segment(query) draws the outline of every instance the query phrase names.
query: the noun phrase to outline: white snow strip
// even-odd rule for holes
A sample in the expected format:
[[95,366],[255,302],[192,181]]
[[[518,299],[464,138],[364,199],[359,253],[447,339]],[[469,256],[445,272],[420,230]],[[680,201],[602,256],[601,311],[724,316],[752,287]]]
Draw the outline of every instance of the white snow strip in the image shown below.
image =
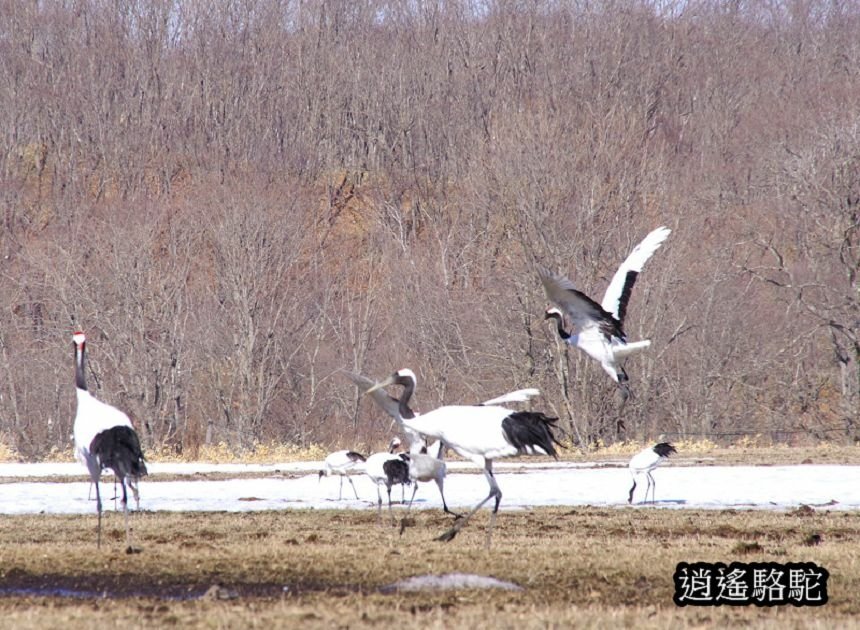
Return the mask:
[[[841,510],[860,510],[860,466],[834,465],[770,466],[677,466],[669,464],[654,470],[657,506],[665,508],[744,509],[792,509],[802,504]],[[152,511],[219,511],[238,512],[292,509],[376,509],[378,492],[370,479],[361,473],[352,475],[361,500],[344,490],[344,500],[337,501],[339,478],[317,478],[321,462],[305,462],[300,465],[308,472],[295,478],[274,476],[286,467],[272,464],[270,477],[219,480],[157,481],[161,466],[153,463],[154,474],[140,482],[141,509]],[[515,461],[508,469],[495,472],[502,494],[501,509],[520,509],[536,506],[626,506],[631,477],[626,468],[587,468],[570,466],[528,467]],[[84,480],[66,481],[61,473],[56,482],[21,482],[0,483],[0,514],[95,513],[95,503],[87,499],[90,482]],[[451,472],[445,482],[446,499],[451,508],[468,508],[487,496],[488,486],[483,475]],[[80,477],[80,464],[0,464],[0,477],[48,477],[68,466],[75,467],[74,476]],[[420,484],[413,508],[441,509],[441,499],[434,483]],[[254,472],[246,465],[163,464],[171,473],[181,470],[226,472],[225,466],[238,466],[236,472]],[[113,476],[105,475],[101,491],[108,507],[113,496]],[[639,506],[645,491],[644,480],[639,480],[633,504]],[[391,497],[399,501],[401,492],[395,487]]]
[[[203,462],[179,463],[169,463],[147,462],[150,479],[159,475],[185,475],[189,476],[214,473],[229,474],[266,474],[315,472],[323,468],[323,461],[307,461],[266,464],[253,464],[237,463],[219,464]],[[0,463],[0,478],[57,477],[84,477],[88,475],[86,468],[77,462],[69,463]],[[521,461],[523,462],[499,462],[494,464],[494,470],[527,470],[541,468],[587,468],[604,466],[623,467],[627,465],[617,462],[591,463]],[[469,461],[446,461],[449,470],[472,470],[480,472],[481,468]]]
[[491,577],[472,574],[456,573],[448,573],[450,574],[414,576],[383,587],[379,590],[386,593],[398,591],[450,590],[461,589],[498,589],[514,591],[523,591],[522,587],[516,584]]

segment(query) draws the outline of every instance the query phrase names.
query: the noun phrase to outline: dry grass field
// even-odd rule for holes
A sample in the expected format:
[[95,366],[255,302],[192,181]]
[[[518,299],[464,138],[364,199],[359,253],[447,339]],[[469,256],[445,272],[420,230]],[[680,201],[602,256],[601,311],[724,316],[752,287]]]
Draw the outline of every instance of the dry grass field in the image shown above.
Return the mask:
[[[860,626],[860,514],[799,509],[792,512],[702,511],[637,508],[540,509],[500,511],[491,550],[484,549],[486,514],[479,515],[452,543],[433,542],[449,519],[435,510],[416,511],[414,524],[401,537],[398,528],[378,525],[374,511],[289,511],[240,514],[214,513],[137,513],[133,521],[142,553],[125,554],[122,514],[107,512],[105,546],[96,550],[94,516],[0,516],[0,626],[14,628],[87,628],[124,627],[241,628],[298,627],[321,628],[401,627],[405,628],[688,627],[726,626],[827,628]],[[730,608],[677,608],[673,603],[673,574],[678,561],[811,561],[830,570],[829,603],[821,608]],[[485,575],[519,584],[523,591],[461,590],[388,593],[382,587],[411,576],[453,572]]]

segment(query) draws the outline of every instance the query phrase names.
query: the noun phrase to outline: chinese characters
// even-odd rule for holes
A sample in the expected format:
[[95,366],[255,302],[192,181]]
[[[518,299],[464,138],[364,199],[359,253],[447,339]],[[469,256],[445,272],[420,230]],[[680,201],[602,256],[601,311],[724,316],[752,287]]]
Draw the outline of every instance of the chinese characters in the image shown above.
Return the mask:
[[723,563],[692,563],[680,562],[674,575],[675,591],[673,599],[677,606],[693,605],[698,606],[732,605],[741,606],[753,604],[757,606],[771,606],[791,604],[795,606],[820,606],[827,602],[827,582],[829,575],[827,570],[810,562],[781,564],[772,562],[754,563],[733,562],[727,566]]

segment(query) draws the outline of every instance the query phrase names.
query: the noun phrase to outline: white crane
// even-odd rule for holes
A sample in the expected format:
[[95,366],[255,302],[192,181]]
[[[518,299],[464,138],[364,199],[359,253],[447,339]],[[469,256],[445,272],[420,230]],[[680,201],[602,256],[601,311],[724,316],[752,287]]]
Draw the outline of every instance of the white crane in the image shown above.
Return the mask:
[[356,489],[350,475],[356,468],[358,464],[367,461],[364,456],[356,452],[348,450],[341,450],[330,453],[324,460],[324,468],[318,472],[320,481],[323,476],[327,477],[332,475],[336,475],[340,477],[340,483],[338,500],[342,500],[342,486],[344,477],[346,477],[353,489],[356,499],[359,499]]
[[420,453],[409,453],[408,458],[409,476],[414,485],[412,496],[408,505],[407,512],[411,507],[418,489],[418,482],[426,482],[435,481],[441,495],[444,512],[460,518],[460,515],[450,510],[447,505],[444,494],[444,482],[447,472],[447,466],[443,459],[445,448],[441,440],[437,440],[427,449]]
[[[661,245],[672,231],[666,227],[661,227],[652,231],[634,248],[615,273],[600,305],[575,287],[569,279],[552,273],[544,267],[538,267],[539,275],[548,298],[560,308],[547,308],[545,319],[555,319],[559,336],[569,345],[577,347],[599,362],[608,375],[619,385],[625,401],[630,393],[627,374],[620,363],[623,359],[650,346],[650,340],[628,342],[623,328],[628,302],[635,282],[645,263]],[[563,324],[564,314],[571,320],[572,330],[566,331]]]
[[632,503],[634,491],[637,485],[636,480],[638,475],[645,474],[647,482],[645,498],[643,502],[647,502],[649,490],[652,490],[652,504],[655,500],[656,485],[651,472],[664,461],[668,458],[670,454],[677,452],[673,445],[665,442],[661,442],[652,446],[645,448],[634,456],[629,463],[629,469],[633,478],[633,484],[629,492],[628,503]]
[[400,447],[401,441],[395,437],[390,442],[388,451],[375,453],[366,458],[365,467],[365,474],[376,484],[378,497],[378,519],[381,524],[381,509],[382,501],[380,486],[383,485],[387,488],[389,513],[393,519],[391,495],[392,486],[399,484],[403,486],[410,484],[408,465],[404,458],[405,454],[399,454],[395,451]]
[[415,388],[416,378],[411,370],[402,368],[364,393],[371,393],[389,385],[398,385],[404,388],[398,403],[405,427],[427,438],[440,440],[447,447],[482,467],[490,489],[488,496],[479,503],[467,514],[436,539],[444,541],[451,541],[474,514],[490,499],[496,499],[487,530],[487,547],[490,546],[492,530],[502,495],[492,470],[493,459],[525,454],[542,454],[557,457],[552,429],[557,419],[548,417],[541,412],[515,411],[498,406],[445,406],[412,418],[406,418],[403,413]]
[[122,503],[125,516],[126,534],[129,553],[134,552],[129,524],[127,486],[131,488],[137,499],[137,480],[148,473],[139,440],[127,415],[118,409],[97,399],[88,391],[85,378],[86,338],[83,332],[76,332],[73,336],[75,351],[75,371],[77,407],[73,430],[76,458],[85,464],[95,487],[98,517],[97,544],[100,548],[102,507],[99,485],[102,470],[109,468],[114,472],[122,487]]
[[[344,370],[347,377],[351,379],[363,394],[370,394],[376,403],[389,415],[396,421],[399,427],[408,437],[410,444],[409,452],[416,455],[426,451],[427,444],[423,436],[408,427],[404,420],[412,420],[419,414],[411,409],[408,403],[390,396],[382,389],[375,388],[376,381],[360,374]],[[500,405],[515,402],[525,402],[541,394],[537,388],[527,388],[513,391],[478,404],[482,406]]]

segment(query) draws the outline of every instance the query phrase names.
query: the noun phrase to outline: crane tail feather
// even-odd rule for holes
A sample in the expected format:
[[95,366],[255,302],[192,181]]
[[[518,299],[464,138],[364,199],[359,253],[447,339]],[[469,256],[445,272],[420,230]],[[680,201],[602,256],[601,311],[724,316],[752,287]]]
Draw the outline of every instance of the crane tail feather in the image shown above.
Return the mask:
[[346,457],[353,462],[366,462],[366,457],[359,453],[352,451],[346,452]]
[[654,446],[653,450],[659,457],[664,458],[669,457],[669,455],[673,453],[677,453],[676,449],[672,444],[663,442],[665,443],[659,443]]
[[137,434],[131,427],[120,425],[100,432],[93,439],[90,445],[90,452],[97,457],[102,469],[111,468],[117,476],[123,478],[137,478],[148,474],[143,454]]
[[553,429],[558,418],[549,417],[540,412],[520,411],[512,413],[502,421],[502,428],[506,440],[522,454],[545,454],[550,455],[557,459],[558,455],[554,445],[562,446],[556,439],[553,433]]

